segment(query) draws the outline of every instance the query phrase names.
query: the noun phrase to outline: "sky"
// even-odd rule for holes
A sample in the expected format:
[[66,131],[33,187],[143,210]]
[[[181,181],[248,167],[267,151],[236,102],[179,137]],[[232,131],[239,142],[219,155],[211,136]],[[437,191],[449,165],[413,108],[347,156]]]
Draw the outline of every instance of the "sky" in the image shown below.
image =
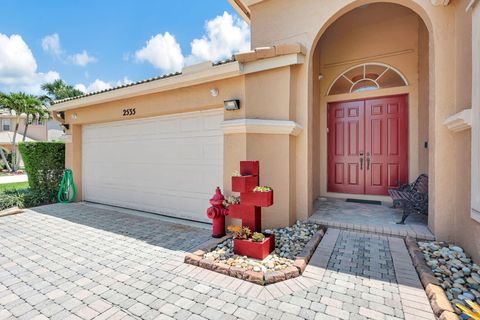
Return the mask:
[[234,52],[250,50],[250,31],[248,26],[236,13],[226,0],[84,0],[80,1],[50,0],[0,0],[2,6],[0,22],[0,92],[22,91],[34,94],[41,94],[40,84],[60,78],[84,92],[91,92],[164,74],[179,71],[185,66],[205,61],[216,61],[230,58]]

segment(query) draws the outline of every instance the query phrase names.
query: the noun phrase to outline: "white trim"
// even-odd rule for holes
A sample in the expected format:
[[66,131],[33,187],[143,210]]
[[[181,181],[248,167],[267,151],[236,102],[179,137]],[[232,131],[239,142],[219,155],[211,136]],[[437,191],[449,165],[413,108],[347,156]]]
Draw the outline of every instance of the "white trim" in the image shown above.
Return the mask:
[[71,100],[53,105],[49,110],[52,111],[62,111],[113,101],[134,97],[142,95],[161,92],[209,82],[235,77],[240,75],[240,65],[237,61],[207,68],[199,68],[198,72],[193,72],[194,68],[189,68],[192,72],[188,72],[180,75],[125,87],[106,92]]
[[233,120],[225,120],[221,125],[224,131],[224,134],[254,133],[263,134],[283,134],[297,136],[300,134],[303,129],[299,124],[293,121],[287,120],[280,120],[258,119],[237,119]]
[[450,2],[450,0],[430,0],[432,5],[435,6],[448,6]]
[[244,5],[246,5],[248,7],[264,1],[265,0],[241,0]]
[[478,0],[471,0],[469,4],[467,5],[466,10],[467,12],[472,9],[473,9],[473,8],[478,2]]
[[466,109],[453,115],[449,117],[444,121],[444,125],[446,125],[448,129],[454,132],[459,132],[464,130],[471,129],[472,125],[472,114],[471,109]]
[[248,74],[287,66],[292,65],[303,64],[305,61],[305,55],[297,53],[292,53],[294,54],[290,54],[263,59],[257,60],[250,62],[245,63],[241,65],[241,72],[244,74]]
[[[387,64],[376,62],[370,62],[368,63],[364,63],[358,64],[349,68],[345,70],[338,76],[334,79],[330,85],[328,90],[327,91],[327,96],[329,96],[332,88],[334,85],[342,76],[348,80],[353,83],[349,78],[345,76],[346,73],[350,71],[359,67],[364,67],[364,74],[366,71],[366,67],[370,65],[377,66],[381,66],[386,68],[382,73],[382,74],[378,76],[376,80],[380,79],[386,72],[390,69],[394,71],[401,77],[404,82],[404,86],[408,86],[410,84],[409,83],[405,76],[399,70],[392,66]],[[363,80],[365,79],[361,79],[359,81]],[[367,80],[371,80],[373,79],[369,79]]]

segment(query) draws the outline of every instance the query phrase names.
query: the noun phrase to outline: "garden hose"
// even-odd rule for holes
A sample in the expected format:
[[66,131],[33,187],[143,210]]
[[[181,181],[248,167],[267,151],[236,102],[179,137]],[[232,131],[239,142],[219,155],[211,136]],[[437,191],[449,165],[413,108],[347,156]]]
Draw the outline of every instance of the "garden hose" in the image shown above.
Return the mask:
[[74,201],[76,197],[76,189],[73,181],[73,177],[72,170],[67,168],[64,172],[59,191],[57,197],[59,202],[62,203],[70,203]]

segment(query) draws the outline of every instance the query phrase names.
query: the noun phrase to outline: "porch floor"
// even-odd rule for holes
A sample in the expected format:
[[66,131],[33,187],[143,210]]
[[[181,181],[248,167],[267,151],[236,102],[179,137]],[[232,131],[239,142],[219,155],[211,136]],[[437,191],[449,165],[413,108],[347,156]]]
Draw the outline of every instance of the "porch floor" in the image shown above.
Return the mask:
[[325,200],[317,200],[314,205],[314,213],[308,220],[330,227],[352,230],[363,231],[386,235],[400,236],[402,237],[411,236],[417,239],[428,240],[435,240],[433,233],[428,229],[428,220],[427,216],[418,214],[411,214],[407,219],[404,226],[396,223],[401,220],[403,210],[390,208],[388,205],[376,205],[360,203],[347,202],[343,199],[329,198]]

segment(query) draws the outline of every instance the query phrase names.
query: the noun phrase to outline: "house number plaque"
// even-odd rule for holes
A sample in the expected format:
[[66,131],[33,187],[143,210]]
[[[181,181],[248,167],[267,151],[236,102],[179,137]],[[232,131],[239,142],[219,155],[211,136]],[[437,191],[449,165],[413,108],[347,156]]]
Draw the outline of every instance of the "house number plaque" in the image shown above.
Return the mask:
[[123,116],[132,116],[136,114],[136,109],[134,108],[126,108],[128,109],[123,109]]

